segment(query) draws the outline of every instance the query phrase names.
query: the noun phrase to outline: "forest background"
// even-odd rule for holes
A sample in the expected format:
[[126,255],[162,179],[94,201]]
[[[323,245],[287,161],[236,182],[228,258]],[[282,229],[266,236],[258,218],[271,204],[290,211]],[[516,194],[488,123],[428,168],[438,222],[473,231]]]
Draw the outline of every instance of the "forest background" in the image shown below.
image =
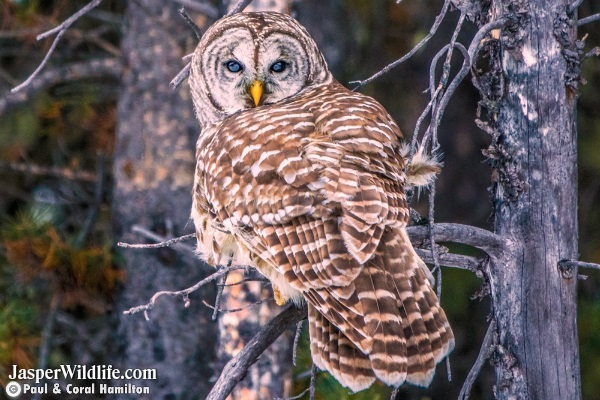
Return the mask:
[[[132,278],[121,269],[125,255],[115,244],[123,238],[114,229],[113,166],[120,86],[126,1],[106,0],[67,31],[46,67],[48,79],[20,98],[8,95],[11,89],[23,81],[39,64],[52,42],[52,38],[36,42],[36,35],[59,24],[88,2],[59,0],[50,1],[2,0],[0,4],[0,385],[5,385],[13,363],[26,368],[65,363],[110,364],[117,316],[124,311],[116,301],[125,289],[129,299],[139,299],[133,306],[147,302],[147,296],[128,285]],[[415,1],[303,0],[294,2],[293,13],[317,40],[336,78],[344,84],[367,77],[413,48],[427,33],[441,6],[442,1]],[[492,208],[489,192],[491,170],[481,152],[489,146],[490,136],[475,126],[479,94],[466,80],[458,89],[444,115],[439,134],[444,166],[436,187],[436,221],[468,224],[490,229]],[[444,268],[442,300],[458,340],[451,358],[452,379],[449,383],[442,365],[431,389],[407,389],[406,398],[456,398],[477,355],[486,330],[491,305],[485,296],[479,296],[482,281],[469,271]],[[579,168],[579,259],[600,264],[600,60],[596,57],[582,63],[582,77],[588,82],[581,86],[578,102]],[[422,92],[428,87],[430,60],[447,43],[459,14],[451,12],[429,44],[405,63],[360,90],[382,102],[408,138],[430,97]],[[579,282],[579,333],[583,399],[600,400],[600,271],[584,270],[588,278]],[[299,393],[307,384],[306,372],[310,367],[306,334],[301,338],[294,393]],[[473,390],[472,399],[492,399],[493,368],[486,365]],[[197,40],[181,19],[172,35],[180,45],[181,57],[192,51]],[[324,398],[346,398],[348,392],[324,375],[319,375],[317,393]],[[223,7],[219,2],[197,2],[209,5],[204,13],[188,9],[199,25],[208,24]],[[586,36],[587,50],[600,43],[599,22],[580,27],[578,38]],[[183,258],[175,249],[163,249],[152,253],[169,268],[176,269]],[[388,398],[390,389],[378,386],[368,393],[348,398]],[[580,5],[579,17],[600,13],[600,4],[590,1]],[[192,298],[193,306],[183,311],[192,322],[205,306]],[[467,23],[458,40],[468,43],[477,29]],[[147,227],[166,237],[173,230],[167,225]],[[163,17],[174,20],[183,1],[172,1],[173,12]],[[186,213],[192,196],[186,204],[174,200],[170,206]],[[214,292],[195,294],[212,304]],[[425,195],[415,207],[426,216]],[[62,67],[76,63],[82,68],[68,71]],[[215,323],[203,320],[198,323],[198,336],[204,324]],[[198,131],[181,132],[193,139]],[[190,113],[187,125],[196,126]],[[184,227],[188,221],[173,221]],[[186,255],[185,264],[194,264]],[[141,243],[146,238],[133,235]]]

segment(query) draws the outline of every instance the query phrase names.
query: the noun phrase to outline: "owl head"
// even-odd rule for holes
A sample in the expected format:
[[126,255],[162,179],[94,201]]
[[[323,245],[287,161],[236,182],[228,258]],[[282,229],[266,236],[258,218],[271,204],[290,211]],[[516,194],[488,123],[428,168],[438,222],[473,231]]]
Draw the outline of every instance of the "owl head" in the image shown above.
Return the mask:
[[190,76],[190,88],[197,116],[202,127],[218,122],[238,111],[275,103],[300,93],[304,89],[331,82],[332,78],[324,58],[314,41],[303,27],[295,20],[287,15],[271,12],[241,13],[222,18],[210,27],[203,36],[193,55]]

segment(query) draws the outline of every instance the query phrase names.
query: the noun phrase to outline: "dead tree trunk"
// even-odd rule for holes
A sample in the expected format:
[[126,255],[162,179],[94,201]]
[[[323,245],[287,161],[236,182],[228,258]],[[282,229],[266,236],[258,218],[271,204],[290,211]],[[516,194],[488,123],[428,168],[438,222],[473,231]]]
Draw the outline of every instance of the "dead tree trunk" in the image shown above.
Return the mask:
[[[114,190],[113,205],[115,236],[118,240],[137,243],[144,242],[144,238],[132,232],[132,226],[137,225],[164,235],[180,236],[189,218],[195,160],[194,151],[198,129],[185,86],[174,91],[168,86],[171,79],[177,75],[182,65],[181,57],[191,50],[194,44],[189,30],[177,13],[175,3],[141,0],[127,3],[126,26],[122,48],[125,68],[118,108],[118,122],[114,166]],[[145,321],[142,315],[122,315],[123,311],[144,301],[158,291],[182,289],[199,280],[207,271],[193,255],[186,258],[171,249],[147,250],[127,249],[120,251],[127,279],[115,306],[118,316],[117,341],[113,350],[112,364],[119,368],[156,368],[157,379],[130,383],[150,387],[151,398],[193,399],[204,398],[210,387],[211,365],[215,357],[216,324],[210,321],[211,310],[203,306],[199,298],[192,298],[190,308],[184,308],[181,301],[159,301],[150,314],[150,321]],[[200,295],[208,300],[215,298],[207,286]],[[187,50],[181,45],[188,42]],[[113,385],[124,384],[121,380]],[[117,398],[130,398],[126,395]]]
[[565,0],[536,0],[524,1],[504,0],[495,2],[491,14],[509,21],[502,31],[497,65],[502,66],[504,79],[503,94],[498,103],[495,125],[497,135],[491,149],[497,160],[495,194],[495,231],[509,242],[509,252],[500,263],[493,265],[490,275],[491,288],[499,339],[495,360],[497,380],[495,390],[498,399],[577,399],[581,398],[577,327],[577,270],[566,274],[559,269],[560,260],[577,260],[577,156],[575,108],[579,64],[575,61],[576,17]]

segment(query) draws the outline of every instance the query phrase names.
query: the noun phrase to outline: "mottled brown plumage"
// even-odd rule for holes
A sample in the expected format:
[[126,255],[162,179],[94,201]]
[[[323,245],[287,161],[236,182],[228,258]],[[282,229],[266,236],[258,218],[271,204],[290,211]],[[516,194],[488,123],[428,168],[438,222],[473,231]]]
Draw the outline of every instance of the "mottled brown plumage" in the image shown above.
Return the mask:
[[347,90],[333,79],[320,52],[306,31],[292,18],[276,13],[242,13],[219,21],[205,34],[194,55],[189,83],[202,130],[197,146],[197,162],[192,213],[198,236],[198,250],[210,264],[224,264],[232,256],[235,264],[252,265],[271,280],[279,305],[289,300],[308,302],[311,351],[314,362],[355,392],[369,386],[377,378],[394,387],[406,382],[426,386],[431,382],[436,364],[454,348],[453,334],[429,281],[431,275],[414,250],[405,231],[409,215],[404,189],[409,183],[426,184],[438,168],[434,162],[422,161],[424,167],[410,166],[424,175],[405,177],[405,164],[401,154],[400,130],[381,105],[367,96]]

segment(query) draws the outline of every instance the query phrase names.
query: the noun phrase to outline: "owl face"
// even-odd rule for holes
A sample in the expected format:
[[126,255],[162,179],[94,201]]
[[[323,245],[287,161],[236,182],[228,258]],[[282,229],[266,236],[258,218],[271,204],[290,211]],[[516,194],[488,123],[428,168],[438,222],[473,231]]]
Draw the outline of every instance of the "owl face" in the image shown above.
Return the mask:
[[324,59],[311,37],[293,18],[277,13],[242,13],[219,20],[206,32],[194,54],[190,76],[190,85],[197,115],[202,126],[219,121],[239,111],[264,105],[274,104],[297,94],[306,88],[330,82],[331,77]]

